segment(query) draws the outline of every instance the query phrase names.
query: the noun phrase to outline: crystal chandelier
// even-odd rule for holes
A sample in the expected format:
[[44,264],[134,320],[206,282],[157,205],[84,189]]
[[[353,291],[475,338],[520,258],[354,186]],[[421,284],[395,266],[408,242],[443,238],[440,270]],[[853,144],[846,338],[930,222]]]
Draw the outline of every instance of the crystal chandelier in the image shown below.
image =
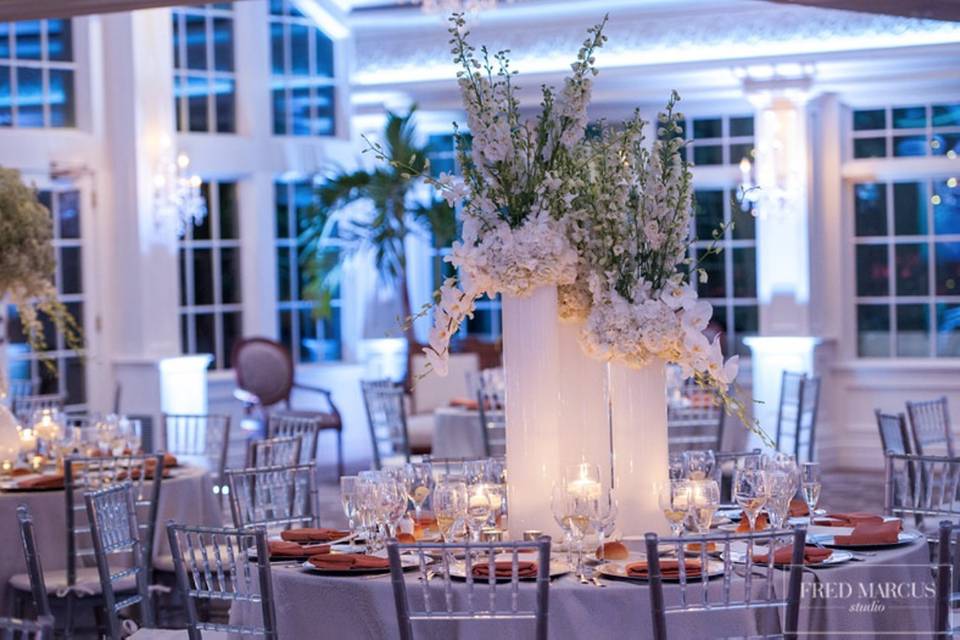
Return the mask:
[[190,159],[185,153],[179,153],[175,160],[169,157],[161,161],[154,177],[154,202],[155,214],[158,225],[168,221],[174,221],[178,236],[184,236],[188,224],[200,225],[207,214],[206,204],[200,189],[202,182],[198,175],[187,175]]

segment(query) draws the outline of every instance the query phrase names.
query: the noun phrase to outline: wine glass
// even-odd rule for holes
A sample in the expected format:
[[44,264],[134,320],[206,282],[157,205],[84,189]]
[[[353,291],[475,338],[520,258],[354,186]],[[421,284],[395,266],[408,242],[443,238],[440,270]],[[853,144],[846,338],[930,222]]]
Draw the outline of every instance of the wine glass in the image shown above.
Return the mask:
[[689,513],[689,482],[682,480],[670,482],[660,487],[659,494],[659,505],[669,523],[673,535],[677,537],[681,535],[684,527],[683,523]]
[[795,457],[792,455],[778,452],[765,459],[763,468],[770,471],[774,471],[786,474],[790,478],[793,489],[791,498],[800,490],[800,472]]
[[600,552],[600,561],[605,562],[605,548],[606,537],[614,532],[619,509],[619,505],[616,497],[615,490],[611,487],[601,499],[598,508],[595,513],[595,519],[592,524],[598,535],[598,540]]
[[756,469],[738,469],[734,478],[734,488],[733,493],[736,501],[748,519],[751,531],[756,529],[756,517],[766,502],[767,492],[764,471]]
[[552,490],[551,497],[551,511],[556,522],[563,532],[564,536],[564,543],[567,549],[567,560],[570,564],[572,560],[572,542],[573,534],[571,530],[571,524],[567,518],[569,511],[567,503],[570,497],[562,483],[555,483]]
[[487,524],[492,512],[492,501],[485,484],[477,484],[474,486],[470,487],[467,503],[467,517],[468,531],[472,540],[475,542],[480,542],[480,534],[483,527]]
[[702,480],[711,477],[715,464],[715,456],[713,450],[695,450],[683,452],[683,460],[686,478],[692,480]]
[[357,515],[357,488],[358,476],[342,476],[340,479],[340,494],[342,507],[345,515],[348,520],[349,530],[353,531],[355,527],[355,519]]
[[698,533],[704,534],[709,532],[715,512],[718,508],[720,500],[720,486],[715,480],[690,481],[690,511],[693,524]]
[[801,486],[804,499],[807,504],[810,516],[812,518],[819,502],[821,491],[821,471],[819,463],[813,462],[806,462],[801,465]]
[[782,528],[789,512],[789,505],[794,493],[793,475],[780,471],[764,471],[764,477],[767,493],[766,508],[770,521],[771,526],[775,529]]
[[432,505],[438,529],[442,538],[445,543],[452,542],[457,523],[462,521],[466,518],[467,510],[467,486],[463,481],[441,480],[436,483],[433,492]]
[[682,480],[685,472],[684,459],[682,453],[669,453],[669,480]]
[[408,463],[404,466],[402,474],[403,484],[407,498],[414,504],[415,518],[415,524],[420,525],[423,505],[429,495],[433,484],[432,467],[429,463]]

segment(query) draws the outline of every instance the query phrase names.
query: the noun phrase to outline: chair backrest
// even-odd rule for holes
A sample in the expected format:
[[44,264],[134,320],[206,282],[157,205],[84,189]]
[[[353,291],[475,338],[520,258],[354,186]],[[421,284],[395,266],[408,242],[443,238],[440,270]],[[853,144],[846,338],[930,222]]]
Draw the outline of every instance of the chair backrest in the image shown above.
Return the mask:
[[[192,527],[168,522],[167,529],[179,591],[186,604],[189,640],[201,640],[203,631],[209,630],[242,637],[262,636],[268,640],[278,639],[266,532],[263,528],[239,529]],[[202,621],[198,613],[198,602],[202,608],[214,601],[260,606],[261,624],[219,624]],[[250,549],[256,549],[256,556],[251,558]]]
[[930,453],[937,453],[929,450],[936,445],[945,445],[947,456],[955,456],[949,417],[947,397],[941,397],[934,400],[924,401],[907,401],[906,405],[913,437],[914,451],[919,454]]
[[820,396],[821,378],[817,376],[807,376],[801,382],[800,413],[797,425],[794,455],[798,462],[814,461],[816,457],[815,441]]
[[21,504],[17,508],[17,514],[21,542],[35,610],[38,616],[47,616],[52,615],[40,558],[36,543],[33,520],[26,505]]
[[274,438],[279,437],[290,437],[299,436],[302,441],[298,460],[294,464],[316,463],[319,433],[323,426],[323,419],[318,417],[308,417],[288,415],[281,413],[271,413],[268,418],[267,431],[268,437]]
[[800,413],[800,403],[801,385],[806,374],[786,371],[782,371],[781,386],[778,409],[776,436],[776,448],[781,451],[783,442],[789,436],[793,435]]
[[294,365],[292,357],[288,349],[280,343],[270,339],[261,337],[249,337],[235,342],[232,352],[232,362],[237,378],[238,387],[257,396],[262,406],[267,407],[283,402],[288,404],[290,395],[294,382]]
[[410,461],[410,450],[404,402],[404,393],[403,388],[385,379],[373,381],[361,381],[361,389],[367,415],[373,449],[375,468],[380,469],[384,458],[399,454],[404,456],[406,461]]
[[506,452],[506,436],[505,395],[504,390],[492,385],[481,385],[477,392],[479,416],[486,456],[504,456]]
[[35,621],[6,618],[0,618],[0,640],[53,640],[54,620],[52,616],[44,616]]
[[[136,605],[140,611],[140,619],[144,627],[152,627],[154,623],[153,612],[149,590],[149,564],[146,545],[138,523],[136,502],[133,487],[128,481],[99,490],[85,493],[85,500],[105,608],[110,640],[121,640],[123,636],[120,612]],[[119,601],[117,582],[128,580],[132,576],[136,583],[136,591]]]
[[[772,530],[739,534],[729,532],[661,539],[654,533],[645,534],[649,581],[649,594],[655,640],[667,640],[667,617],[679,614],[696,614],[705,610],[784,610],[783,624],[761,636],[765,638],[797,638],[806,527],[800,526],[794,529]],[[674,549],[677,558],[690,558],[678,563],[679,581],[669,605],[665,600],[660,555],[664,547]],[[775,561],[775,550],[792,547],[786,591],[783,589],[784,575]],[[723,559],[715,561],[709,552],[712,543]],[[751,629],[745,628],[734,637],[754,637]],[[700,572],[688,571],[688,561],[699,566]],[[745,626],[754,620],[753,616],[743,616]],[[711,580],[711,576],[721,572],[723,579]]]
[[248,445],[246,468],[258,468],[296,465],[301,463],[301,447],[303,440],[299,435],[290,437],[276,437],[250,441]]
[[229,447],[231,420],[230,415],[210,414],[164,414],[161,432],[163,436],[161,449],[174,455],[202,465],[213,477],[213,492],[222,497],[224,485],[224,475]]
[[728,452],[714,451],[714,463],[713,478],[717,481],[721,491],[720,500],[722,504],[730,504],[734,503],[732,491],[733,478],[737,469],[742,467],[744,459],[751,458],[761,459],[762,454],[762,450],[758,448],[748,451]]
[[317,526],[319,522],[319,510],[317,476],[317,467],[313,464],[227,471],[232,516],[236,527],[241,528],[261,526],[272,532],[298,526]]
[[[391,541],[387,546],[399,631],[401,640],[414,640],[414,626],[425,627],[457,621],[460,627],[472,620],[495,635],[489,621],[531,620],[535,626],[535,633],[526,637],[546,640],[548,628],[551,541],[549,537],[541,537],[538,541],[452,544],[435,543],[403,544]],[[535,549],[536,575],[536,597],[532,606],[520,606],[520,568],[529,571],[529,565],[521,564],[520,554],[530,549]],[[410,583],[412,591],[420,593],[413,597],[409,594],[401,558],[414,558],[420,573],[420,586]],[[450,569],[460,572],[466,582],[466,595],[454,597]],[[428,571],[435,571],[444,579],[442,590],[430,588]],[[497,583],[496,559],[509,564],[508,575],[504,574],[503,582]],[[439,566],[427,567],[435,555],[440,557]],[[487,573],[478,575],[484,568]],[[505,571],[508,565],[500,565]]]
[[154,536],[163,470],[163,457],[159,455],[131,455],[106,457],[68,457],[65,461],[65,490],[67,537],[66,552],[67,556],[66,573],[68,585],[74,585],[79,564],[83,558],[95,556],[88,510],[83,497],[85,493],[95,491],[125,482],[130,485],[135,507],[139,514],[137,519],[147,564],[151,564]]
[[953,626],[951,613],[954,609],[953,605],[960,599],[960,555],[957,551],[960,542],[957,538],[960,526],[949,521],[944,521],[939,524],[938,541],[935,560],[936,601],[934,623],[935,638],[953,638],[960,634],[960,626]]
[[696,383],[695,379],[689,378],[681,385],[679,402],[668,405],[668,432],[669,444],[672,450],[683,450],[707,448],[717,450],[722,448],[723,433],[725,424],[725,409],[716,391],[705,389]]
[[960,484],[960,458],[945,456],[895,454],[887,452],[885,456],[884,514],[905,518],[912,515],[918,524],[922,525],[925,519],[960,521],[960,503],[956,498]]
[[64,406],[65,398],[62,394],[46,394],[42,395],[11,396],[11,410],[14,415],[22,421],[29,420],[35,411],[46,409],[50,409],[62,411]]
[[877,409],[875,413],[883,451],[898,454],[908,454],[912,453],[911,447],[904,414],[886,414]]

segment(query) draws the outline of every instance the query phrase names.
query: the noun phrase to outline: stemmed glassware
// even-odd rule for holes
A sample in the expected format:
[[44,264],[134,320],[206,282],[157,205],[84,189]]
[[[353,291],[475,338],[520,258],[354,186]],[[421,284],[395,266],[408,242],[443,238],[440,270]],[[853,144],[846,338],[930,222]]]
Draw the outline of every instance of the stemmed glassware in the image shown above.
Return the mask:
[[690,480],[703,480],[712,476],[715,465],[715,456],[713,450],[695,450],[683,452],[683,460],[686,478]]
[[492,512],[492,500],[485,484],[477,484],[469,488],[469,494],[467,502],[467,519],[468,531],[472,541],[479,542],[481,538],[480,534],[483,528],[487,524]]
[[356,525],[355,520],[357,516],[358,506],[357,486],[358,480],[358,476],[342,476],[340,479],[340,494],[342,507],[345,515],[348,521],[348,525],[351,532],[355,531]]
[[466,484],[462,481],[448,480],[439,480],[436,484],[433,491],[432,506],[442,540],[446,543],[453,541],[458,524],[464,522],[467,516],[468,492]]
[[708,480],[690,481],[689,505],[692,523],[697,532],[703,534],[708,533],[713,521],[714,515],[719,506],[720,498],[720,487],[716,480]]
[[765,506],[769,517],[771,526],[775,529],[782,528],[788,516],[790,502],[795,493],[795,488],[793,476],[782,471],[765,471],[764,481],[766,485],[767,499]]
[[685,472],[685,465],[683,455],[682,453],[669,453],[669,477],[670,481],[683,479]]
[[748,519],[751,531],[756,529],[756,522],[757,516],[767,501],[767,491],[765,475],[764,471],[757,469],[739,469],[735,472],[733,494],[737,503],[741,508]]
[[675,480],[663,485],[659,492],[659,505],[669,523],[672,532],[675,537],[682,535],[684,527],[684,522],[689,512],[689,483],[684,480]]
[[421,520],[422,508],[425,501],[430,494],[433,484],[432,466],[428,463],[408,463],[404,466],[402,474],[403,484],[407,498],[413,503],[415,514],[415,523],[419,524]]
[[801,465],[801,486],[804,499],[807,504],[810,516],[812,518],[820,500],[821,488],[821,472],[819,463],[813,462],[806,462]]
[[595,518],[592,524],[598,535],[598,541],[600,552],[600,561],[605,562],[605,547],[606,537],[610,535],[614,532],[616,525],[616,520],[619,510],[619,505],[616,497],[615,490],[611,488],[601,498],[598,508],[595,513]]
[[361,534],[367,543],[368,551],[376,545],[376,526],[379,483],[377,481],[378,475],[376,471],[361,471],[358,475],[355,490],[356,512],[360,525]]

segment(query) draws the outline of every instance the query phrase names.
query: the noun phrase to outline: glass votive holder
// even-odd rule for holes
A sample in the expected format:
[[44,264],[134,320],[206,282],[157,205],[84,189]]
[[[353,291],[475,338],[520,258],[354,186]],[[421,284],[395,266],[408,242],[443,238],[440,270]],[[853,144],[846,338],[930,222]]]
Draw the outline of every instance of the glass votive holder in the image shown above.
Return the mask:
[[535,541],[539,539],[543,534],[543,532],[539,530],[528,530],[522,532],[522,541]]
[[504,533],[502,530],[491,527],[484,527],[480,533],[480,538],[482,542],[502,542],[504,538]]

